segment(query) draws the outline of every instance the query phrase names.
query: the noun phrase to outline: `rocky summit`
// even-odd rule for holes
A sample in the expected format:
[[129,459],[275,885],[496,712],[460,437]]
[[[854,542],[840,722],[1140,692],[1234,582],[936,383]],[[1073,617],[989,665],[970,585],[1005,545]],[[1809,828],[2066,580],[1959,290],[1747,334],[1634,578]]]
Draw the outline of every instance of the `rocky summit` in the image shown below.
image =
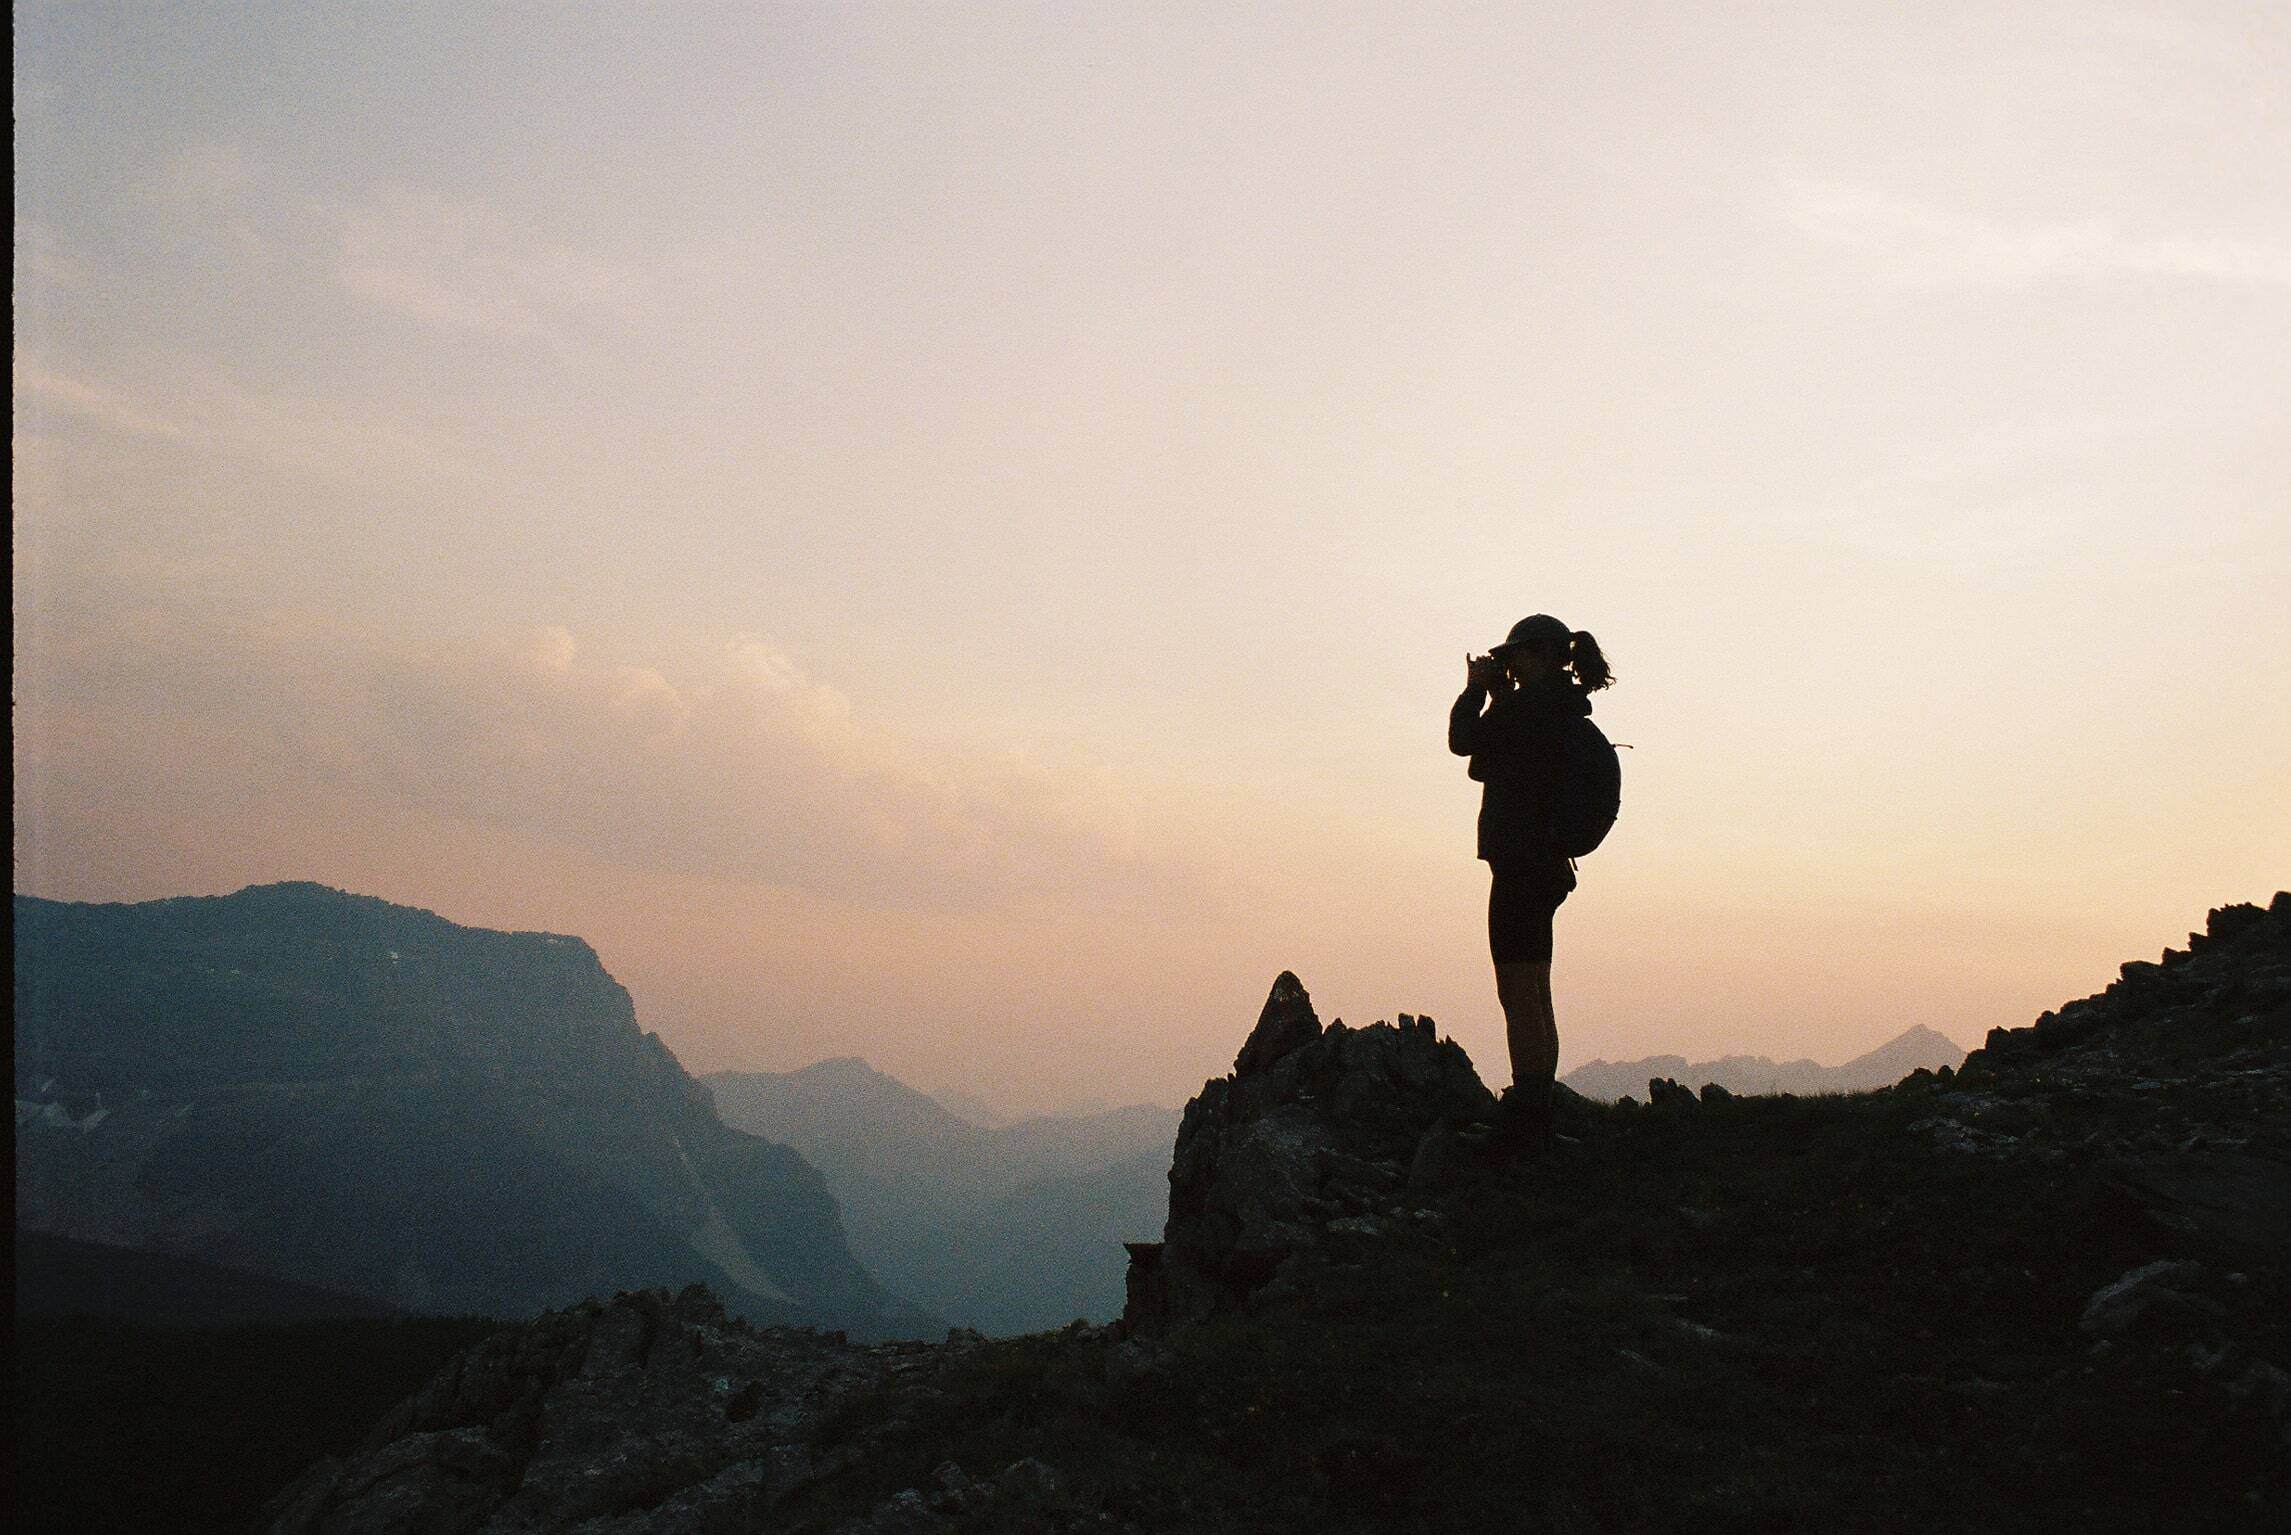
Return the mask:
[[1486,1133],[1492,1101],[1460,1049],[1421,1017],[1361,1028],[1320,1023],[1301,984],[1284,974],[1228,1075],[1205,1084],[1179,1129],[1161,1243],[1133,1243],[1132,1310],[1123,1322],[1003,1340],[887,1345],[732,1323],[701,1293],[627,1295],[557,1313],[467,1352],[348,1456],[317,1467],[271,1505],[274,1530],[937,1531],[2278,1530],[2291,1512],[2291,1263],[2281,1216],[2291,1167],[2291,895],[2220,909],[2193,943],[2022,1030],[2000,1032],[1959,1071],[1919,1071],[1880,1092],[1802,1098],[1665,1088],[1647,1105],[1563,1099],[1554,1141],[1523,1152]]

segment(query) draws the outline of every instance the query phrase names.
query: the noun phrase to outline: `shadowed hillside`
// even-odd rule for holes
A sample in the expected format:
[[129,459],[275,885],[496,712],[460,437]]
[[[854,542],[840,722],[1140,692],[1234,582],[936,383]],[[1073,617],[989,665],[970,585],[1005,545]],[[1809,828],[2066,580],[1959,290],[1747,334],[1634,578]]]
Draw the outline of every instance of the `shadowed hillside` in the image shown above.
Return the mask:
[[220,896],[98,906],[15,897],[14,961],[17,1224],[32,1231],[172,1254],[423,1311],[519,1316],[619,1287],[703,1282],[755,1319],[819,1321],[881,1334],[925,1325],[878,1286],[846,1250],[834,1202],[817,1173],[789,1148],[727,1128],[586,944],[569,936],[465,929],[432,914],[309,884],[281,884]]
[[2280,1528],[2291,1501],[2291,896],[2223,910],[2182,950],[2023,1030],[1997,1031],[1960,1071],[1920,1072],[1881,1092],[1812,1098],[1665,1093],[1649,1108],[1565,1100],[1560,1141],[1538,1154],[1503,1151],[1489,1136],[1489,1094],[1429,1019],[1324,1029],[1295,977],[1282,976],[1232,1072],[1189,1103],[1174,1151],[1163,1240],[1135,1244],[1125,1320],[1011,1340],[863,1346],[733,1322],[701,1291],[591,1303],[490,1340],[386,1419],[360,1457],[319,1466],[270,1505],[272,1530],[354,1529],[450,1507],[469,1527],[568,1530],[608,1515],[648,1530],[940,1531],[2251,1530]]
[[180,1326],[86,1316],[18,1317],[13,1340],[13,1529],[52,1535],[148,1531],[182,1535],[244,1535],[270,1492],[321,1456],[354,1453],[379,1415],[500,1324],[470,1317],[335,1318],[266,1325]]
[[79,1317],[192,1327],[209,1327],[394,1316],[397,1309],[371,1297],[345,1294],[165,1254],[81,1241],[40,1232],[17,1230],[13,1248],[14,1309],[17,1319]]

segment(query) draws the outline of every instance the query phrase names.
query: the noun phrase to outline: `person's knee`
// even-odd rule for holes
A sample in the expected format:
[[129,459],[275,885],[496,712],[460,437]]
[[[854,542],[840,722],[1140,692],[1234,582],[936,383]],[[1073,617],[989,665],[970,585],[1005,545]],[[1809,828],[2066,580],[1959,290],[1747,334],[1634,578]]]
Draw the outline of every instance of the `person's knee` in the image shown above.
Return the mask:
[[1516,1007],[1539,1006],[1543,997],[1548,994],[1550,961],[1511,961],[1499,963],[1495,966],[1499,1002],[1508,1011]]

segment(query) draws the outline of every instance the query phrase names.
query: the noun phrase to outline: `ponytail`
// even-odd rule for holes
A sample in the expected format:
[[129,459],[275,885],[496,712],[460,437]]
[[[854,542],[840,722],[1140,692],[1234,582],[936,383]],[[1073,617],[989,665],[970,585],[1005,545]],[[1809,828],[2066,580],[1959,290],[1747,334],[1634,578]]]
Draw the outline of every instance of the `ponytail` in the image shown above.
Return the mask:
[[1587,692],[1598,691],[1612,684],[1613,674],[1594,637],[1587,631],[1573,631],[1569,640],[1569,663],[1581,687]]

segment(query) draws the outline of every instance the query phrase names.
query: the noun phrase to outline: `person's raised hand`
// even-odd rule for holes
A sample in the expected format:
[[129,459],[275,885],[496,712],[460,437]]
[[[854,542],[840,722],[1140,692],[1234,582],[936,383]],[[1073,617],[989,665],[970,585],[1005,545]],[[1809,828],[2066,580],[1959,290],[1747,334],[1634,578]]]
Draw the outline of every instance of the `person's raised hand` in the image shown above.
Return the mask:
[[1483,655],[1473,655],[1467,652],[1467,684],[1491,691],[1497,690],[1503,683],[1505,674],[1500,662],[1491,654]]

